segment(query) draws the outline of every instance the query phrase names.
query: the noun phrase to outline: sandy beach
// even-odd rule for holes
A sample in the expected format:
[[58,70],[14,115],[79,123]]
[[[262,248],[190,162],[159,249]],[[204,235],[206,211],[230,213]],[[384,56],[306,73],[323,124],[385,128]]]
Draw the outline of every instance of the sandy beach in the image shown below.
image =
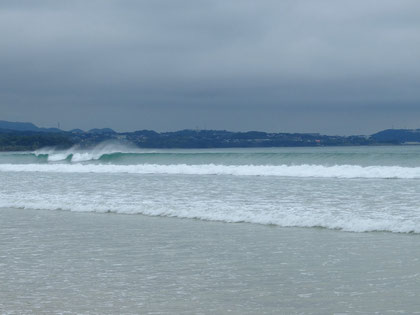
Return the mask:
[[6,314],[198,314],[372,314],[414,313],[419,311],[420,246],[419,235],[376,232],[370,233],[355,233],[315,228],[285,228],[242,223],[235,224],[137,215],[104,214],[3,208],[0,212],[0,251],[1,255],[0,282],[0,312]]

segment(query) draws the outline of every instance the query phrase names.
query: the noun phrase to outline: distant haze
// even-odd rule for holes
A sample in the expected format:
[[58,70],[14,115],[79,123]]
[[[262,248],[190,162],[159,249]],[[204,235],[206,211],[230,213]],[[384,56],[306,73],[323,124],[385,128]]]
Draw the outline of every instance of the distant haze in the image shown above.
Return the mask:
[[318,132],[328,134],[369,134],[385,128],[420,128],[420,0],[288,0],[256,1],[118,0],[25,1],[1,0],[0,5],[0,120],[29,121],[43,127],[56,127],[59,121],[61,129],[85,129],[109,127],[119,131],[146,129],[169,131],[186,128],[225,129],[234,131],[255,130],[278,132]]

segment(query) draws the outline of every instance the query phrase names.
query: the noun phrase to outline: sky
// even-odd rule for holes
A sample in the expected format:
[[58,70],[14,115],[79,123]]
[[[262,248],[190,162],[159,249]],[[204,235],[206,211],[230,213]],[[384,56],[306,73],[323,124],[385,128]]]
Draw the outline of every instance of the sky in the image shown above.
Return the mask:
[[0,120],[33,122],[41,127],[60,127],[66,130],[110,127],[117,131],[147,130],[170,131],[185,129],[222,129],[234,131],[258,130],[272,132],[315,132],[340,135],[369,134],[387,128],[420,128],[420,0],[260,0],[256,1],[204,0],[60,0],[1,0],[0,8]]

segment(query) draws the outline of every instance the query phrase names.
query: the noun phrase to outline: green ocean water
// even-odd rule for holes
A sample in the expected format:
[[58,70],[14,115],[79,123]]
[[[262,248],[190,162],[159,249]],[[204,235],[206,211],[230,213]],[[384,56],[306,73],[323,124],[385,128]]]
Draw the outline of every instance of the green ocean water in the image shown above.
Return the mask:
[[420,167],[420,146],[334,147],[294,148],[267,148],[221,149],[207,149],[195,150],[191,149],[157,150],[130,148],[110,144],[87,150],[75,148],[65,151],[57,151],[53,149],[46,149],[33,152],[13,152],[0,154],[0,163],[8,163],[17,164],[22,163],[31,164],[59,162],[64,163],[86,163],[126,165],[139,164],[149,164],[154,163],[167,165],[172,164],[210,164],[233,165],[296,165],[303,164],[326,165],[395,166]]
[[8,152],[0,154],[0,207],[64,210],[80,212],[109,212],[123,214],[141,214],[229,222],[241,222],[288,227],[318,227],[355,232],[382,231],[401,233],[420,233],[420,146],[362,147],[271,148],[257,149],[153,150],[123,147],[112,144],[104,144],[88,151],[76,148],[66,151],[47,149],[35,152]]

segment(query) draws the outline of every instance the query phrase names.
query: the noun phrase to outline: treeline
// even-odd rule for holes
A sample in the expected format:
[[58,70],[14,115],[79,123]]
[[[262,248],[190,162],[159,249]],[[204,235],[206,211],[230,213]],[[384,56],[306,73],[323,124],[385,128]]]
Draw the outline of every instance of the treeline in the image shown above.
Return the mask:
[[159,133],[151,130],[143,130],[125,133],[118,133],[110,129],[94,129],[88,132],[77,130],[67,132],[59,130],[23,131],[0,129],[0,151],[11,151],[34,150],[44,147],[50,147],[67,148],[77,144],[83,147],[89,147],[105,141],[114,141],[132,144],[144,148],[217,148],[240,147],[292,147],[315,146],[340,146],[363,145],[394,144],[413,143],[420,142],[420,130],[385,130],[370,136],[330,136],[317,134],[299,133],[270,133],[254,131],[244,132],[232,132],[221,130],[185,130]]
[[371,142],[364,137],[353,137],[325,136],[317,134],[308,134],[268,133],[255,131],[245,132],[234,132],[215,130],[183,130],[174,132],[158,133],[153,131],[145,130],[132,133],[122,134],[127,141],[134,143],[140,147],[149,148],[217,148],[240,147],[278,147],[305,146],[336,145],[366,145]]
[[70,136],[66,134],[56,133],[38,133],[18,132],[14,132],[0,133],[0,151],[30,151],[38,149],[43,147],[52,146],[60,148],[66,148],[70,147],[76,143],[72,140]]

